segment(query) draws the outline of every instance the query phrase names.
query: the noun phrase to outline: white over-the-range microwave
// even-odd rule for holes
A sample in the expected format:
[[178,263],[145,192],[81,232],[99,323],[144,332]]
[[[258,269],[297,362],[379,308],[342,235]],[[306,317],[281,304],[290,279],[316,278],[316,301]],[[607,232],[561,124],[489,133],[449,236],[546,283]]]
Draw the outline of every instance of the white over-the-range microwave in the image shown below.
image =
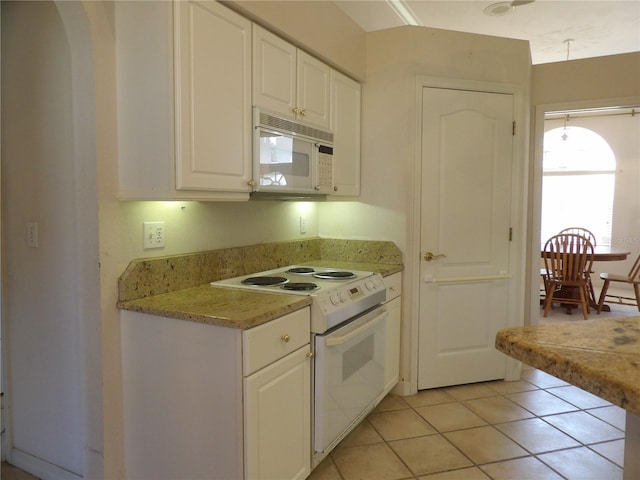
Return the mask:
[[334,188],[333,174],[334,170],[333,157],[333,133],[279,117],[257,107],[253,107],[253,162],[252,183],[254,194],[262,194],[325,195],[331,193]]

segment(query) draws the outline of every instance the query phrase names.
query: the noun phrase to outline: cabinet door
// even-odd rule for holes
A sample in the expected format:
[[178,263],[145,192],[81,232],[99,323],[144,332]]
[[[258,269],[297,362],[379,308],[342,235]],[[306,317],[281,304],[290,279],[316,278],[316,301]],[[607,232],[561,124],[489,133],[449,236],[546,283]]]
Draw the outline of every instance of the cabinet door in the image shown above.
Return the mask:
[[387,356],[385,368],[385,394],[391,390],[397,383],[399,379],[400,347],[401,311],[401,297],[397,297],[387,303],[387,309],[389,314],[387,320],[387,336],[386,338]]
[[334,133],[334,190],[333,195],[356,196],[360,194],[360,141],[361,119],[361,87],[359,83],[332,69],[331,74],[331,119],[330,128]]
[[308,344],[303,347],[245,379],[245,479],[304,479],[309,475],[311,466],[311,435],[310,431],[311,415],[311,379],[310,348]]
[[254,24],[253,31],[253,100],[255,105],[262,107],[289,119],[295,119],[296,95],[296,47],[258,26]]
[[251,22],[214,1],[191,1],[175,2],[174,13],[175,73],[175,120],[176,188],[238,192],[248,192],[251,175],[251,87]]
[[296,106],[298,110],[299,120],[311,124],[327,129],[329,128],[330,118],[330,89],[331,85],[330,78],[331,69],[325,64],[313,57],[298,49],[297,58],[297,99]]

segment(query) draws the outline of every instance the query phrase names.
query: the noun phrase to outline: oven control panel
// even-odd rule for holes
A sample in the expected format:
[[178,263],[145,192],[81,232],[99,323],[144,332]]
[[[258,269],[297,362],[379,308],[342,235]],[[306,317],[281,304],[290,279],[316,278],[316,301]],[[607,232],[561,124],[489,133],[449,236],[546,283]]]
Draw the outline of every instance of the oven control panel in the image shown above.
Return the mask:
[[380,274],[376,274],[370,276],[348,284],[327,290],[315,296],[312,306],[312,332],[321,333],[333,327],[354,317],[386,300],[386,287]]

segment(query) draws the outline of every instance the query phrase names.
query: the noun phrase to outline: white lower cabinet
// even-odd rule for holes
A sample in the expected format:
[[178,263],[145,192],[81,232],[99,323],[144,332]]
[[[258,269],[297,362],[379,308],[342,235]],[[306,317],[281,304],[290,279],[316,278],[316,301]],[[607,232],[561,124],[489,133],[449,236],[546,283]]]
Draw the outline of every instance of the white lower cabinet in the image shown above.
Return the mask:
[[387,298],[386,305],[388,313],[386,339],[387,358],[385,369],[385,395],[399,382],[400,352],[401,316],[401,273],[397,273],[384,278],[384,282],[387,287]]
[[245,401],[245,446],[246,462],[245,479],[305,479],[310,473],[311,456],[310,415],[311,410],[310,391],[309,344],[273,364],[246,378],[244,383]]
[[125,469],[126,479],[183,479],[188,478],[225,479],[305,479],[310,473],[311,377],[309,308],[305,308],[246,331],[128,311],[121,311]]

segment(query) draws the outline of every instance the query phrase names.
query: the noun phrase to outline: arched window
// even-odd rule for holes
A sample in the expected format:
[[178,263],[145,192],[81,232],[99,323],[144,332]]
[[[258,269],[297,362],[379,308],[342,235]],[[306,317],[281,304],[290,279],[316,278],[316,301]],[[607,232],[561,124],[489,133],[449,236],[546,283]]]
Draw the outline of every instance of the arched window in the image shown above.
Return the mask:
[[584,227],[595,233],[597,245],[611,245],[613,205],[614,198],[616,162],[614,153],[608,144],[600,135],[586,128],[571,126],[564,126],[547,131],[544,136],[543,178],[542,193],[541,236],[542,242],[564,228],[571,227]]

